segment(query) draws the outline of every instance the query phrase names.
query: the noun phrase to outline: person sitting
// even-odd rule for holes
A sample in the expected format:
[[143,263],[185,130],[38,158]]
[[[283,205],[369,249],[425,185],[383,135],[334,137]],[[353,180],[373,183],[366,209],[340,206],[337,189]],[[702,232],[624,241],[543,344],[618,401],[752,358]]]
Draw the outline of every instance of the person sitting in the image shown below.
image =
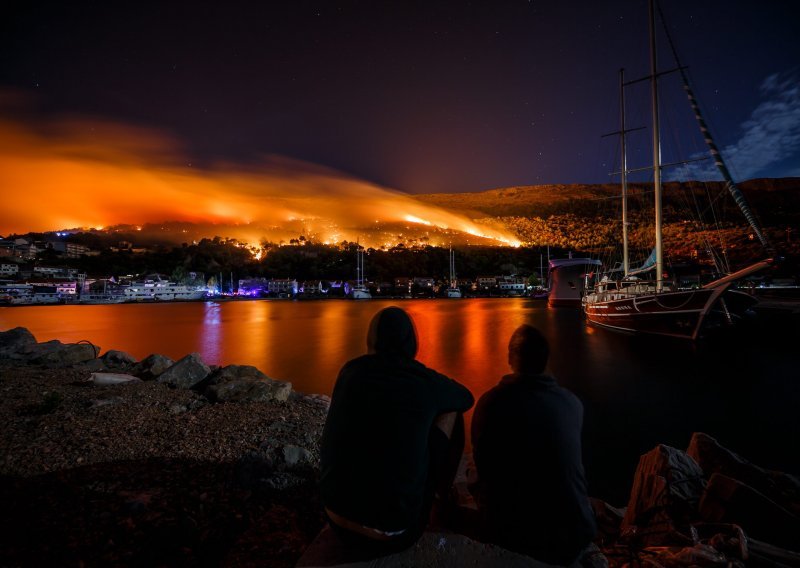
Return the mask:
[[413,321],[405,311],[395,306],[378,311],[371,322],[367,338],[368,353],[346,363],[341,370],[333,390],[331,404],[321,440],[321,466],[320,485],[322,500],[331,525],[342,541],[365,550],[386,553],[403,549],[413,544],[422,534],[428,521],[436,491],[445,498],[453,481],[464,446],[463,419],[459,415],[473,406],[474,398],[466,387],[415,360],[418,342]]
[[547,339],[531,325],[521,325],[513,334],[509,342],[508,361],[513,373],[504,376],[499,383],[480,398],[473,417],[471,433],[477,480],[470,488],[478,505],[485,538],[499,545],[549,563],[567,565],[575,561],[594,536],[597,528],[589,502],[581,454],[581,435],[584,407],[575,395],[558,385],[554,377],[544,373],[549,354]]

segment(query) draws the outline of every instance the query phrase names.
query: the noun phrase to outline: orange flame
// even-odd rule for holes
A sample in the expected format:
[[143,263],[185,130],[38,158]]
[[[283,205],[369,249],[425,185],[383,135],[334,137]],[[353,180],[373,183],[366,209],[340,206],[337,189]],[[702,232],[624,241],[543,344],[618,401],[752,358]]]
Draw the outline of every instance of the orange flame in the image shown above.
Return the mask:
[[418,202],[410,196],[312,164],[271,156],[259,167],[219,164],[207,169],[193,168],[177,149],[178,143],[153,131],[113,123],[85,120],[61,120],[36,128],[0,118],[0,184],[3,206],[0,210],[0,232],[52,231],[67,228],[178,221],[238,225],[240,230],[238,236],[253,242],[282,239],[300,234],[316,235],[320,241],[359,240],[369,246],[385,245],[387,235],[401,225],[416,224],[415,232],[438,230],[449,236],[452,231],[487,239],[492,243],[518,246],[519,242],[509,233],[473,222],[464,216]]

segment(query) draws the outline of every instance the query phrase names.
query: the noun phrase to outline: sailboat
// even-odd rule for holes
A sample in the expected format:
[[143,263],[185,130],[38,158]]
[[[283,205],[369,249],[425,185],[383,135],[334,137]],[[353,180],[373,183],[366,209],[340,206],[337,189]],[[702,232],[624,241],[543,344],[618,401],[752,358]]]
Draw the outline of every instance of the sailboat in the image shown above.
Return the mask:
[[462,296],[461,290],[458,288],[455,270],[455,265],[454,252],[450,246],[449,253],[449,268],[450,272],[449,279],[449,287],[447,290],[447,298],[461,298]]
[[[646,79],[650,81],[651,98],[653,173],[655,221],[655,249],[641,267],[630,268],[628,248],[627,189],[627,170],[625,140],[626,131],[624,87],[640,81],[625,82],[624,71],[620,71],[620,105],[621,127],[619,133],[622,149],[622,206],[623,262],[620,270],[603,274],[594,273],[587,275],[586,292],[581,301],[588,322],[606,327],[629,332],[663,335],[695,340],[712,314],[721,316],[721,321],[733,324],[756,302],[750,295],[730,289],[736,281],[771,265],[773,260],[768,258],[717,279],[696,289],[680,289],[665,280],[663,256],[662,227],[662,202],[661,161],[658,77],[668,72],[658,72],[654,0],[649,0],[650,34],[650,74]],[[685,90],[712,156],[725,181],[726,186],[766,250],[771,250],[765,235],[757,223],[743,195],[735,185],[702,117],[684,69],[679,62],[675,70],[681,74]],[[649,273],[655,277],[648,280],[641,277]]]
[[352,289],[351,294],[353,299],[371,299],[371,294],[364,283],[364,252],[363,248],[359,246],[357,252],[357,277],[356,284]]

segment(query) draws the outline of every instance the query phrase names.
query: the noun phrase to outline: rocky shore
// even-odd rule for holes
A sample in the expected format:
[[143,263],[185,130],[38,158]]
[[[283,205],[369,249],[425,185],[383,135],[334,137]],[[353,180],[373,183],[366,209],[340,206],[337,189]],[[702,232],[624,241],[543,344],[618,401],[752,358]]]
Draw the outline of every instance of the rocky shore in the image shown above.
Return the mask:
[[[156,353],[139,362],[121,351],[102,351],[92,344],[39,343],[26,329],[0,330],[0,503],[0,566],[83,565],[154,565],[295,566],[324,525],[316,484],[319,464],[318,445],[329,401],[326,397],[296,393],[289,383],[274,381],[253,367],[233,365],[221,368],[206,365],[196,353],[175,362]],[[762,469],[718,445],[713,438],[697,432],[685,451],[660,445],[641,458],[626,509],[592,500],[600,529],[594,552],[584,562],[594,566],[641,564],[668,566],[800,566],[800,481],[794,476]],[[413,548],[381,566],[416,565],[420,558],[443,566],[468,557],[473,566],[500,566],[512,561],[511,553],[445,531],[445,536],[426,536]],[[541,565],[513,554],[513,565]],[[461,479],[462,504],[468,514],[470,505]]]
[[87,344],[38,343],[24,328],[0,333],[0,501],[4,504],[0,518],[0,566],[144,564],[200,564],[292,566],[323,524],[316,488],[318,444],[327,409],[326,397],[309,397],[293,392],[289,383],[273,381],[252,367],[232,366],[221,368],[207,367],[195,353],[175,363],[157,354],[139,362],[117,350],[101,354],[98,347]]

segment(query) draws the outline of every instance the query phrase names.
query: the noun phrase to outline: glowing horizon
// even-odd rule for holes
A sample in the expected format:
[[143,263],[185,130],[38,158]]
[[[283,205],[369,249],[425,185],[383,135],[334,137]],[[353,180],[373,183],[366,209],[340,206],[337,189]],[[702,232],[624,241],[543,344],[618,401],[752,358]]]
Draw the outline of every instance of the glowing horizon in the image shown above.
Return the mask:
[[48,232],[80,227],[155,224],[174,221],[202,224],[234,225],[241,229],[237,235],[225,235],[257,243],[264,239],[276,241],[301,234],[315,235],[320,242],[360,241],[369,246],[386,245],[386,234],[375,235],[376,228],[406,226],[416,231],[436,231],[463,240],[470,235],[485,240],[485,244],[520,245],[510,232],[476,223],[464,216],[416,201],[408,195],[319,166],[282,157],[268,156],[259,167],[224,163],[201,169],[191,166],[174,140],[153,131],[110,122],[83,120],[59,120],[35,127],[0,118],[0,182],[4,195],[4,205],[0,214],[0,230],[4,233]]

